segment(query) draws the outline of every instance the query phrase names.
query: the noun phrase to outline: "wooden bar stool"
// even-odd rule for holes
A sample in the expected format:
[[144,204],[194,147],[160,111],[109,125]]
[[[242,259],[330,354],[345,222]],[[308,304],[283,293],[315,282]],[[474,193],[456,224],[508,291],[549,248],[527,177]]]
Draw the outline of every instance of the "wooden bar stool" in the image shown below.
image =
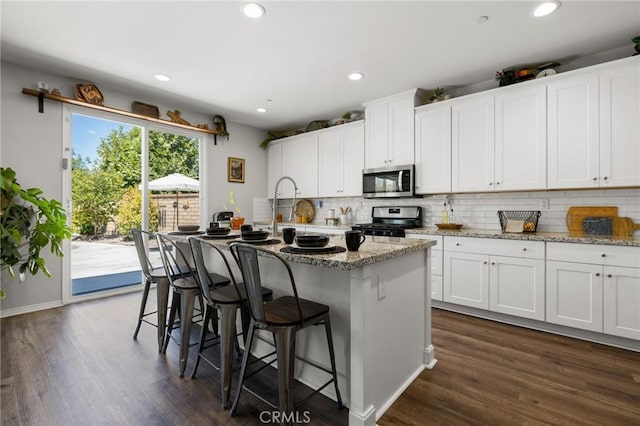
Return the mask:
[[[277,254],[245,243],[232,243],[230,247],[234,257],[240,267],[247,293],[251,316],[251,321],[245,347],[237,392],[230,413],[234,416],[237,410],[256,329],[267,330],[274,334],[277,358],[279,402],[277,406],[258,395],[254,395],[282,413],[291,414],[295,408],[333,382],[339,409],[343,405],[337,382],[335,359],[328,306],[311,301],[299,298],[292,271],[287,261]],[[331,366],[330,370],[315,363],[309,364],[331,375],[331,379],[317,389],[308,397],[294,405],[293,388],[296,353],[296,332],[313,325],[324,325],[326,334]],[[263,285],[258,260],[259,255],[270,257],[283,264],[288,276],[293,295],[283,296],[267,303],[260,296]]]
[[[223,410],[229,408],[233,362],[232,356],[234,341],[237,346],[236,317],[237,309],[241,308],[243,329],[242,333],[246,336],[249,325],[250,317],[248,310],[246,291],[244,284],[236,281],[226,256],[216,247],[196,237],[190,237],[189,241],[195,264],[200,286],[206,305],[198,352],[198,357],[191,378],[195,377],[201,358],[221,372],[221,397]],[[210,270],[205,259],[209,260],[218,259],[222,260],[233,286],[217,286],[211,278]],[[214,345],[219,343],[220,355],[220,362],[218,366],[205,356],[204,350]],[[207,331],[210,321],[214,332],[214,338],[207,347]],[[272,291],[268,289],[262,289],[262,298],[266,300],[272,300]],[[216,332],[218,319],[219,314],[219,333]]]

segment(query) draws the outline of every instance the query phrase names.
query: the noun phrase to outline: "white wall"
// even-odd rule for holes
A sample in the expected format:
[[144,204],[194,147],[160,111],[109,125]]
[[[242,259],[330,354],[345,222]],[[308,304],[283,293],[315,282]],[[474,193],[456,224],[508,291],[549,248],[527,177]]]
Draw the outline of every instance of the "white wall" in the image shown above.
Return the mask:
[[[72,97],[72,89],[76,84],[85,82],[1,62],[0,67],[1,79],[1,115],[0,164],[4,167],[11,167],[16,171],[18,180],[24,187],[41,187],[46,197],[62,200],[62,170],[61,165],[63,137],[63,103],[45,100],[43,115],[38,113],[37,98],[20,93],[23,87],[35,89],[38,81],[46,81],[51,88],[60,87],[63,96]],[[229,141],[219,137],[217,145],[213,145],[213,136],[207,134],[203,169],[206,169],[207,189],[205,193],[207,217],[216,211],[222,210],[222,202],[227,200],[229,190],[233,190],[242,214],[252,220],[252,201],[254,197],[263,197],[266,192],[266,151],[257,147],[266,135],[263,130],[228,122]],[[42,275],[30,276],[21,284],[12,279],[7,273],[2,274],[1,284],[8,296],[0,302],[0,316],[60,305],[62,301],[62,260],[43,251],[53,277],[49,279]],[[163,116],[167,110],[180,109],[182,116],[192,123],[212,123],[213,112],[188,111],[181,99],[176,99],[176,105],[168,106],[155,101],[152,92],[143,98],[120,93],[116,88],[104,87],[95,81],[105,98],[105,105],[129,111],[133,100],[158,105]],[[227,182],[227,157],[237,157],[246,159],[246,178],[244,184]]]

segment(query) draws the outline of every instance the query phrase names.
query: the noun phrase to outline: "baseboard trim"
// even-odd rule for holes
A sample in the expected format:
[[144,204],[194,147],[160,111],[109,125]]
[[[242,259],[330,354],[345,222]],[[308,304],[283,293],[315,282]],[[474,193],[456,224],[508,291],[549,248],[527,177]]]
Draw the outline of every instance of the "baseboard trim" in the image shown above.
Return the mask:
[[1,309],[0,312],[0,318],[2,318],[34,312],[63,306],[62,300],[58,300],[44,303],[22,306],[17,308]]

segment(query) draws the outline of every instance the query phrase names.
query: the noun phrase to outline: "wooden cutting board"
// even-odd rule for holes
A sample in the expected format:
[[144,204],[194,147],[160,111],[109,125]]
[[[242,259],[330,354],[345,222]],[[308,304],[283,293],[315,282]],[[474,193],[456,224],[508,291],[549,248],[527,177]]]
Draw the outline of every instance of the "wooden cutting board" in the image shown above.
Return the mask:
[[583,224],[584,217],[609,217],[613,218],[617,217],[618,208],[615,206],[570,206],[567,212],[566,219],[566,223],[568,230],[571,235],[584,235]]
[[613,222],[613,236],[618,237],[631,237],[635,230],[640,230],[640,224],[635,224],[631,218],[625,217],[614,217]]

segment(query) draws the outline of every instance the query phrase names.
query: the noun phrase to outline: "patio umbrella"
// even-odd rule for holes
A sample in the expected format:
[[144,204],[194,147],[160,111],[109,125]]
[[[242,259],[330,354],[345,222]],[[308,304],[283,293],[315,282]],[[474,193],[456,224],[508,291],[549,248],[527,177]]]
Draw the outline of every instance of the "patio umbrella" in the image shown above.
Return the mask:
[[179,208],[179,196],[180,192],[198,192],[200,188],[199,181],[179,173],[174,173],[148,182],[148,189],[152,191],[164,191],[169,192],[176,191],[176,226],[180,225],[178,216]]

